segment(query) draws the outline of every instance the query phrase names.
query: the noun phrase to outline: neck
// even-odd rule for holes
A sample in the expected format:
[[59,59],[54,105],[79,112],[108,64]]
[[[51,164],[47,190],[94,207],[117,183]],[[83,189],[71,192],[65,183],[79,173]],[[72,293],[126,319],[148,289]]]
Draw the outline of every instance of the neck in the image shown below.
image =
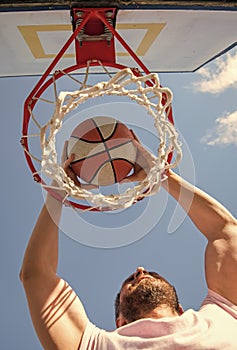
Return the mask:
[[[139,318],[140,319],[150,318],[155,319],[160,319],[166,317],[176,317],[182,314],[182,312],[179,313],[174,311],[170,308],[164,305],[156,308],[155,309]],[[117,328],[118,328],[125,325],[130,323],[120,314],[121,315],[117,318],[116,323]]]
[[150,318],[157,319],[165,317],[177,317],[178,315],[179,314],[171,309],[171,308],[164,305],[165,306],[160,306],[156,308],[149,313],[144,316],[144,318]]

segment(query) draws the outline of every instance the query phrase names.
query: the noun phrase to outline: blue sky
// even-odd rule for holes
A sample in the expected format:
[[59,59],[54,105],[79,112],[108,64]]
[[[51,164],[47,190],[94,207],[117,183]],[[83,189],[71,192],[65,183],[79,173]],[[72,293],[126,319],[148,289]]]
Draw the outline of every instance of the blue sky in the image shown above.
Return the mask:
[[[206,293],[203,264],[203,254],[206,242],[183,212],[177,208],[174,201],[162,191],[153,198],[137,204],[127,211],[117,213],[97,214],[93,213],[83,214],[73,219],[79,236],[71,238],[72,232],[68,221],[60,236],[60,253],[59,274],[69,281],[81,298],[90,319],[99,326],[110,330],[114,328],[113,309],[113,301],[123,279],[139,265],[160,272],[175,285],[184,308],[198,308]],[[174,95],[173,106],[175,123],[183,143],[183,159],[179,167],[180,173],[218,199],[236,216],[236,184],[237,106],[236,101],[237,73],[237,50],[234,49],[195,73],[167,74],[160,74],[161,83],[172,90]],[[2,119],[1,136],[1,195],[1,222],[2,226],[1,243],[1,275],[2,279],[1,298],[1,348],[12,350],[41,349],[32,327],[23,290],[18,278],[19,271],[24,251],[33,226],[44,200],[40,186],[35,183],[27,167],[20,144],[23,101],[38,78],[32,77],[0,78]],[[117,242],[117,235],[127,235],[122,243],[115,244],[113,248],[98,248],[101,236],[104,231],[112,241]],[[150,134],[146,130],[136,127],[147,146],[152,147]],[[91,239],[83,241],[80,230]]]

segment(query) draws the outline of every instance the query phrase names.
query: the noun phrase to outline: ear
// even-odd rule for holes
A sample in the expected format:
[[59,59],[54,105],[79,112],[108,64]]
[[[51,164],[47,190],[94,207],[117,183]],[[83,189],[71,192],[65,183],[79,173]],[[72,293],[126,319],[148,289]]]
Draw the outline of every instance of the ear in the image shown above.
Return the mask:
[[127,324],[127,322],[124,317],[120,315],[116,320],[116,327],[119,328]]
[[178,313],[180,317],[184,312],[184,310],[181,304],[179,304],[178,309]]

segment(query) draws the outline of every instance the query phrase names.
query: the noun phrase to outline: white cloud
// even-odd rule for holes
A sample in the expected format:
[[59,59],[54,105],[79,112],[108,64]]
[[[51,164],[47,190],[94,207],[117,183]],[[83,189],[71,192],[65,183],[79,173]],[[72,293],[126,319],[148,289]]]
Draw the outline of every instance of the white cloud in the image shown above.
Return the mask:
[[211,146],[220,145],[228,145],[233,144],[237,146],[237,111],[234,112],[226,115],[222,117],[217,118],[216,121],[216,125],[213,129],[208,131],[206,135],[201,139],[201,142]]
[[212,93],[214,94],[222,92],[228,88],[233,87],[237,87],[237,53],[236,51],[233,53],[228,53],[223,57],[216,59],[215,63],[213,68],[213,64],[207,67],[203,67],[197,72],[200,76],[200,80],[194,82],[193,86],[196,91]]

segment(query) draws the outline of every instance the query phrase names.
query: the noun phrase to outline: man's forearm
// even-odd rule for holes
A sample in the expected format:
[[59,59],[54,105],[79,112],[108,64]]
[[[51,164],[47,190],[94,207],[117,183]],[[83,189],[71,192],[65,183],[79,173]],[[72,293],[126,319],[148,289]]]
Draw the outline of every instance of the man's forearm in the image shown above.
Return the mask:
[[203,191],[185,181],[179,176],[171,171],[168,173],[168,177],[166,181],[164,181],[163,186],[179,203],[188,214],[191,219],[198,229],[205,235],[208,240],[213,240],[219,237],[225,233],[225,227],[229,224],[237,224],[235,219],[226,208],[223,207],[220,203],[210,196]]

